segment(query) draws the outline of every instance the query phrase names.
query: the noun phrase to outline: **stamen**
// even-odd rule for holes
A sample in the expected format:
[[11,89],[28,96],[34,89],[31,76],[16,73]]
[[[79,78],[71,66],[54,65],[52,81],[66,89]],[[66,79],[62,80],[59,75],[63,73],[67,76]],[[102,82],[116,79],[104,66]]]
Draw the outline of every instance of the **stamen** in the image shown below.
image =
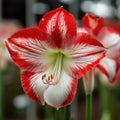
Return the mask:
[[53,75],[52,74],[47,77],[45,73],[43,76],[42,74],[42,80],[44,84],[54,84],[52,83],[53,77]]
[[42,79],[43,81],[46,77],[46,74],[42,75]]
[[53,79],[53,75],[51,74],[50,78],[51,76],[51,79]]
[[65,56],[61,53],[59,53],[56,55],[56,59],[54,65],[53,64],[52,69],[49,69],[51,70],[46,73],[42,75],[42,80],[44,84],[55,85],[59,82],[61,74],[63,63],[63,56]]
[[48,81],[50,81],[50,76],[48,76]]

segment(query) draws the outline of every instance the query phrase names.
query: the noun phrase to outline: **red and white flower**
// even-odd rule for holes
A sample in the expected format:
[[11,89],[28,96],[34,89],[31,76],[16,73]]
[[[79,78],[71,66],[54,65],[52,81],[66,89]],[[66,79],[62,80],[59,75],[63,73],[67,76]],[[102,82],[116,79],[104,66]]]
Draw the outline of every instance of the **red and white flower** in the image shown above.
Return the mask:
[[7,63],[7,62],[11,60],[7,49],[5,45],[5,40],[11,35],[15,32],[19,30],[21,27],[20,25],[13,23],[9,21],[3,21],[5,22],[1,22],[0,25],[0,69],[4,69],[6,67]]
[[91,37],[89,34],[85,33],[78,34],[75,21],[73,16],[68,12],[61,7],[60,7],[44,15],[44,16],[40,22],[38,27],[34,28],[30,28],[19,31],[11,36],[6,42],[6,44],[13,60],[22,70],[21,82],[25,92],[30,98],[43,105],[45,102],[49,105],[56,108],[63,107],[71,103],[75,95],[78,81],[79,78],[83,76],[86,72],[91,70],[93,66],[95,66],[105,55],[106,50],[101,43]]
[[[86,14],[83,18],[82,20],[83,22],[84,27],[86,28],[83,30],[89,33],[93,35],[92,36],[98,40],[107,48],[108,48],[106,55],[99,63],[97,66],[97,68],[103,72],[111,82],[115,82],[113,81],[117,80],[119,66],[118,65],[118,58],[120,55],[120,39],[119,32],[118,32],[112,28],[110,27],[106,27],[104,24],[104,19],[102,18],[97,18],[94,16],[90,14]],[[80,31],[79,29],[78,31]]]

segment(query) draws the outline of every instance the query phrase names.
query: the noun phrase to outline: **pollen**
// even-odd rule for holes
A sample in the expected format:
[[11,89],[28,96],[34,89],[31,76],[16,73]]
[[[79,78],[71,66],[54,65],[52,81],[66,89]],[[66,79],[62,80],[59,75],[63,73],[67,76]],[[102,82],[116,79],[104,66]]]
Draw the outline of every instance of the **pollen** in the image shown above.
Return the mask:
[[45,73],[43,76],[42,74],[42,80],[44,84],[52,84],[53,76],[51,73],[48,77]]

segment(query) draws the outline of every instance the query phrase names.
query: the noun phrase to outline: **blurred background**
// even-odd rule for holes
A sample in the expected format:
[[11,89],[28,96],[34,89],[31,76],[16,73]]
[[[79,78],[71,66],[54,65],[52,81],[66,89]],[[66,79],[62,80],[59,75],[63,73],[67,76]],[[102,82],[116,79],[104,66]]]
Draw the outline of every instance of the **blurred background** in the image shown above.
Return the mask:
[[[18,67],[16,67],[10,58],[8,53],[5,47],[4,42],[10,35],[19,30],[26,27],[36,26],[44,14],[49,11],[58,7],[62,6],[73,14],[76,19],[77,24],[80,26],[82,25],[81,18],[88,12],[92,13],[98,17],[105,17],[105,24],[113,27],[120,32],[120,0],[0,0],[0,114],[2,114],[0,120],[53,120],[54,116],[54,109],[47,106],[43,107],[33,102],[26,97],[21,87],[20,78],[20,71]],[[96,80],[95,88],[93,94],[93,120],[120,120],[120,114],[119,116],[120,106],[120,87],[119,82],[115,85],[112,86],[102,83],[98,80]],[[85,95],[82,80],[78,84],[77,94],[71,106],[71,113],[73,117],[73,120],[85,120]],[[64,108],[62,112],[64,113]]]

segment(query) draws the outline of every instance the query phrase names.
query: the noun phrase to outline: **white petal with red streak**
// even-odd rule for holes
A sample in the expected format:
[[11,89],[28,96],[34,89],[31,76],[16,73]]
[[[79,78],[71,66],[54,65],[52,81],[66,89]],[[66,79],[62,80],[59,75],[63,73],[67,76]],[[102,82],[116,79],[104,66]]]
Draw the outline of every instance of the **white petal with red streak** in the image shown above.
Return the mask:
[[120,43],[120,39],[119,32],[118,34],[115,30],[111,29],[113,28],[103,27],[100,31],[97,37],[97,39],[101,42],[102,42],[105,47],[111,47],[115,45],[115,44],[119,44]]
[[42,19],[39,24],[39,28],[46,32],[51,38],[51,40],[53,43],[54,44],[58,47],[60,48],[65,46],[63,45],[66,44],[67,46],[68,42],[72,42],[71,41],[76,35],[76,23],[74,17],[70,13],[63,9],[63,7],[61,7],[56,9],[52,11],[51,11],[44,15]]
[[74,72],[78,71],[77,72],[79,71],[79,73],[78,77],[82,77],[85,73],[91,70],[92,68],[93,67],[98,64],[98,63],[105,55],[106,49],[99,43],[100,42],[96,40],[91,38],[90,40],[90,36],[85,34],[84,36],[82,33],[82,35],[78,41],[70,46],[69,51],[69,55],[71,58],[71,62],[68,62],[66,66],[70,66],[71,67],[66,67],[67,71],[69,71],[68,73],[74,74],[72,73],[78,74]]
[[[62,72],[59,83],[55,85],[50,85],[46,90],[44,94],[44,98],[46,103],[53,107],[54,107],[58,109],[58,108],[62,107],[62,103],[63,105],[66,100],[67,102],[67,99],[70,99],[68,103],[66,103],[66,105],[71,103],[74,97],[76,89],[77,83],[77,79],[76,81],[74,80],[73,82],[73,78],[71,78],[67,73],[66,75],[65,71],[62,71]],[[69,98],[70,94],[72,97]],[[74,85],[73,83],[74,81]]]
[[48,63],[45,58],[44,60],[44,55],[48,50],[49,52],[49,48],[48,45],[45,41],[41,41],[30,38],[16,38],[13,40],[17,42],[15,43],[10,42],[12,43],[9,42],[11,41],[7,41],[7,45],[10,50],[12,57],[16,64],[23,69],[28,71],[39,72],[44,71],[42,70],[46,69],[46,66]]
[[47,42],[47,37],[46,33],[45,33],[37,28],[31,28],[27,29],[24,29],[20,31],[19,31],[14,34],[6,41],[6,45],[7,45],[9,51],[12,58],[16,64],[17,65],[24,70],[25,70],[32,72],[36,72],[34,71],[40,72],[44,70],[47,64],[46,58],[45,60],[43,57],[44,53],[47,51],[49,51],[49,45],[50,47],[48,40]]
[[47,89],[48,85],[49,84],[44,84],[42,80],[42,75],[44,74],[35,73],[34,75],[30,77],[31,80],[30,81],[32,88],[34,92],[38,98],[39,100],[40,98],[40,102],[41,100],[44,105],[44,91]]
[[115,78],[117,74],[117,62],[115,60],[105,57],[100,61],[100,62],[97,67],[98,67],[99,71],[100,69],[102,73],[103,72],[108,78],[111,82],[114,81]]

